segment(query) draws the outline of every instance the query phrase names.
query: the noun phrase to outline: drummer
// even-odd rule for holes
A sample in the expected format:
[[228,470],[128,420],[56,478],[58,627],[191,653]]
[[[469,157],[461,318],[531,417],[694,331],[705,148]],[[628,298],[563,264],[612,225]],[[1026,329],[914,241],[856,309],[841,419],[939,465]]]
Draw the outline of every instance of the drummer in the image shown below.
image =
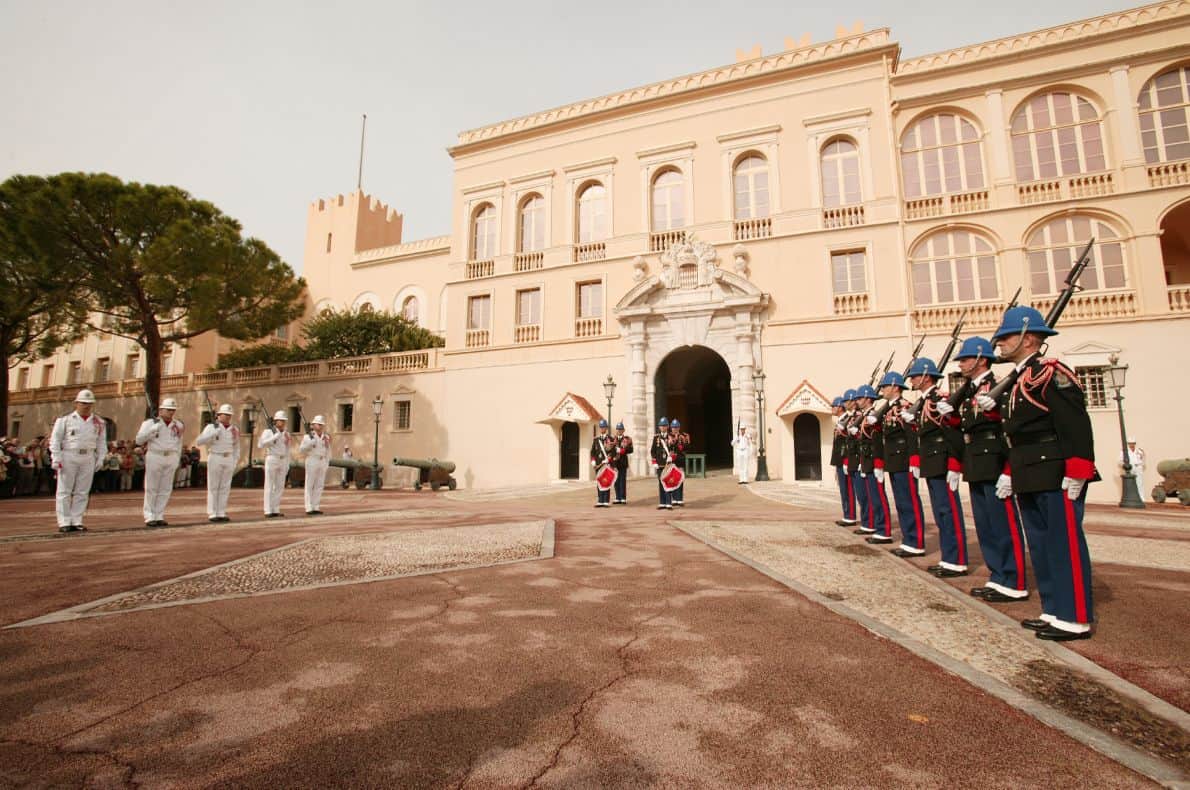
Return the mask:
[[597,499],[596,508],[610,507],[612,485],[614,484],[615,472],[612,462],[615,454],[615,441],[608,431],[608,423],[605,419],[601,419],[598,424],[598,431],[592,442],[590,453],[592,466],[595,472],[597,491]]

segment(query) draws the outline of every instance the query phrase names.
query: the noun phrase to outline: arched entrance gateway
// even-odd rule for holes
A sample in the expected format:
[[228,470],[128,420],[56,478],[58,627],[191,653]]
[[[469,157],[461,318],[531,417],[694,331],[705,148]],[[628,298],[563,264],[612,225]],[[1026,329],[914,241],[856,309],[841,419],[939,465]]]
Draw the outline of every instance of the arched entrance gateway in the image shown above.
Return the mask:
[[[617,304],[614,312],[625,331],[627,355],[631,372],[629,410],[625,420],[640,443],[648,441],[660,416],[678,416],[690,429],[694,452],[706,452],[709,465],[731,466],[730,439],[738,420],[755,434],[757,421],[753,372],[760,366],[762,317],[770,298],[747,279],[747,251],[738,243],[732,250],[734,272],[720,268],[716,248],[688,236],[660,255],[660,271],[649,276],[647,260],[639,256],[634,262],[636,284]],[[645,474],[648,468],[648,453],[634,453],[634,473]]]

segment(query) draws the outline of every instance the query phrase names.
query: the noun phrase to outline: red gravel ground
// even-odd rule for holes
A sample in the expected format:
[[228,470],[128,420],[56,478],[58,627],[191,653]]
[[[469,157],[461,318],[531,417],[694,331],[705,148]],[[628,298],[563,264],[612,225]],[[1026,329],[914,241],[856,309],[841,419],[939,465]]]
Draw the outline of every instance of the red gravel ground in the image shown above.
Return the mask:
[[[556,558],[509,566],[215,602],[0,631],[0,784],[43,786],[567,786],[696,786],[1135,787],[1146,780],[926,662],[677,531],[651,506],[649,481],[639,481],[630,507],[593,511],[588,491],[514,502],[464,503],[414,493],[330,494],[326,512],[436,507],[449,512],[433,518],[337,525],[294,517],[276,525],[146,531],[0,544],[0,622],[15,622],[318,534],[338,534],[549,517],[556,519]],[[691,483],[685,516],[791,520],[823,516],[758,499],[720,478]],[[287,492],[286,511],[300,512],[300,492]],[[0,503],[9,536],[14,509]],[[197,501],[202,492],[180,492],[178,502]]]

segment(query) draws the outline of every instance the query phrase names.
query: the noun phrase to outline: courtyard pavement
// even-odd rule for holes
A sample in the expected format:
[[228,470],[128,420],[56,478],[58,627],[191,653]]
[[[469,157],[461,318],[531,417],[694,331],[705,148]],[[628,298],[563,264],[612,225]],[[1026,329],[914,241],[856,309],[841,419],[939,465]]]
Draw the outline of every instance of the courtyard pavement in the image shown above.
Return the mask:
[[1184,783],[1190,768],[1190,554],[1190,512],[1170,506],[1129,514],[1101,506],[1087,509],[1099,624],[1094,639],[1057,646],[1033,641],[1015,622],[1038,613],[1034,601],[994,609],[965,594],[985,579],[971,532],[972,576],[947,583],[923,572],[936,556],[900,561],[834,525],[834,496],[828,489],[777,482],[744,487],[721,475],[689,482],[686,509],[657,512],[653,480],[633,480],[629,506],[595,510],[593,489],[569,484],[493,492],[327,491],[323,517],[303,517],[300,491],[285,491],[283,520],[260,519],[260,491],[234,491],[229,525],[207,525],[202,490],[175,491],[165,530],[143,529],[138,495],[93,497],[86,534],[57,536],[49,498],[0,502],[0,786],[766,787],[1138,787]]

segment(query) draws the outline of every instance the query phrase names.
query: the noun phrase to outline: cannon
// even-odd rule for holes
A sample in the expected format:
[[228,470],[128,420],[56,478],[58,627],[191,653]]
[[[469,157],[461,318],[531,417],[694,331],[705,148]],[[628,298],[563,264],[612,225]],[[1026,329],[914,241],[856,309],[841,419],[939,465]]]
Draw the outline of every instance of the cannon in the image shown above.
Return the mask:
[[1182,505],[1190,505],[1190,457],[1180,459],[1169,459],[1161,461],[1157,466],[1157,471],[1164,479],[1152,489],[1151,496],[1156,503],[1163,503],[1167,497],[1176,496]]
[[394,457],[392,462],[394,466],[405,466],[419,470],[418,480],[414,484],[415,490],[419,490],[428,483],[432,491],[437,491],[443,484],[450,490],[455,490],[458,482],[450,475],[456,468],[455,463],[448,461],[442,461],[435,458],[425,459],[417,459],[398,457]]
[[[331,459],[329,463],[330,468],[349,469],[353,470],[354,485],[358,488],[367,488],[371,479],[371,463],[353,459]],[[301,487],[304,483],[304,463],[302,459],[292,457],[287,479],[289,487]],[[247,487],[259,487],[263,485],[264,475],[263,460],[253,459],[251,471],[251,479]],[[232,487],[244,487],[245,478],[249,473],[246,465],[237,469],[233,476]],[[383,466],[379,469],[380,483],[379,488],[383,483]],[[199,464],[205,470],[206,461],[204,461]]]

